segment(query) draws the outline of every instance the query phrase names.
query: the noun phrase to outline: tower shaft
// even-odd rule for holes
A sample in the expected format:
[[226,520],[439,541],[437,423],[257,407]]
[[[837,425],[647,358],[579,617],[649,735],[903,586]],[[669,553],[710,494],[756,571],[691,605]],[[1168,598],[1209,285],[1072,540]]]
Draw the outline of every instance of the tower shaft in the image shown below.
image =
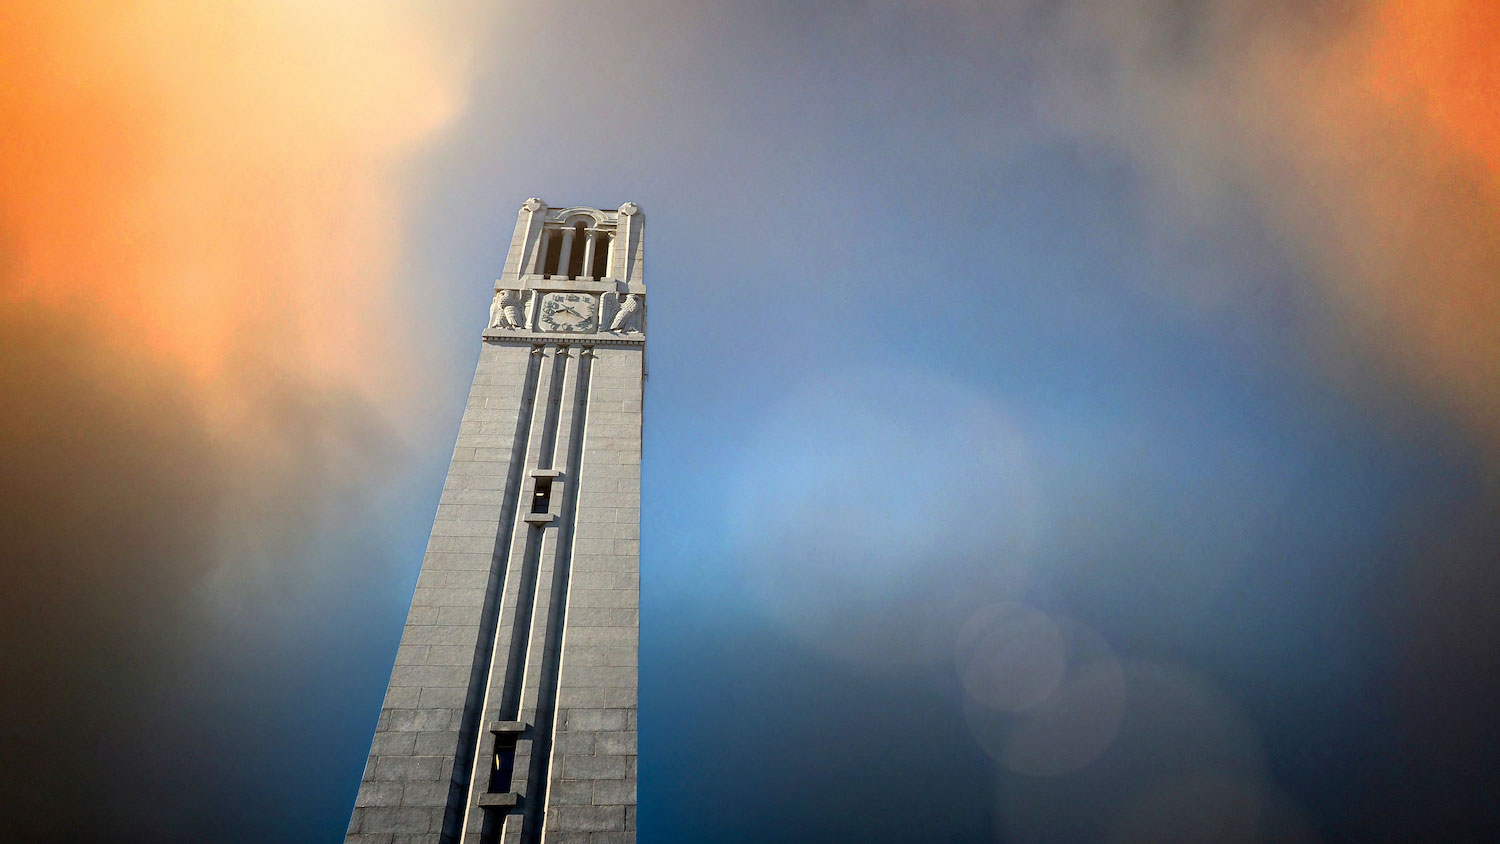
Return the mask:
[[640,479],[644,354],[643,214],[631,202],[611,213],[582,207],[552,210],[535,198],[523,205],[494,304],[426,553],[349,827],[346,844],[537,844],[545,831],[548,844],[618,844],[635,841]]

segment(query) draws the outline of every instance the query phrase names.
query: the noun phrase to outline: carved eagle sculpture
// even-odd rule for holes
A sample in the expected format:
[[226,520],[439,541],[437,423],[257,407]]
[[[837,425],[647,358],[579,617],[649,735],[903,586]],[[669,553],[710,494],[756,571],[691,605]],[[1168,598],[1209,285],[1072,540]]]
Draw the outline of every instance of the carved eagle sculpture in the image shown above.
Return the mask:
[[497,294],[490,311],[490,328],[519,329],[523,327],[525,323],[521,308],[522,302],[518,291],[506,289]]
[[640,332],[640,317],[641,305],[636,294],[630,294],[621,300],[619,309],[611,321],[610,330],[623,333]]

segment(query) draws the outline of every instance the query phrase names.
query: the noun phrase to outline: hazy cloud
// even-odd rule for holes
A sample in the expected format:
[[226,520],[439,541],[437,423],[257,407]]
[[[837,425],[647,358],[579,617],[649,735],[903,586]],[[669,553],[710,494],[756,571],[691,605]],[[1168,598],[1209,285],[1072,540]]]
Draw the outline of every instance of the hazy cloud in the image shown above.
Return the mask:
[[[245,615],[259,638],[275,626],[313,625],[351,577],[373,586],[392,579],[383,555],[308,551],[331,528],[379,534],[380,490],[404,458],[405,440],[426,426],[419,381],[408,374],[421,360],[420,329],[402,321],[408,294],[394,283],[402,252],[402,167],[461,106],[466,41],[426,10],[402,4],[136,3],[111,7],[66,3],[5,3],[0,49],[0,245],[0,333],[6,344],[0,363],[0,551],[7,583],[0,609],[6,770],[0,825],[15,840],[210,840],[230,810],[218,789],[258,763],[248,705],[224,690],[245,686],[255,650],[276,644],[247,638],[232,657],[219,637]],[[253,806],[263,792],[253,785],[237,799]]]
[[[1486,57],[1500,28],[1500,13],[1481,3],[1322,2],[1287,3],[1270,0],[1227,0],[1203,3],[1065,4],[1060,14],[1068,48],[1051,64],[1061,115],[1080,132],[1103,134],[1129,144],[1140,163],[1162,177],[1164,201],[1178,205],[1183,218],[1207,215],[1226,198],[1247,197],[1309,282],[1301,306],[1332,318],[1302,324],[1320,365],[1359,392],[1373,372],[1390,373],[1456,417],[1491,453],[1500,447],[1500,245],[1500,131],[1491,105],[1500,73]],[[1206,300],[1218,309],[1252,308],[1261,291],[1255,279],[1247,278]],[[1167,290],[1188,303],[1205,301],[1201,277],[1175,279]],[[1360,364],[1365,355],[1381,362],[1376,370]]]

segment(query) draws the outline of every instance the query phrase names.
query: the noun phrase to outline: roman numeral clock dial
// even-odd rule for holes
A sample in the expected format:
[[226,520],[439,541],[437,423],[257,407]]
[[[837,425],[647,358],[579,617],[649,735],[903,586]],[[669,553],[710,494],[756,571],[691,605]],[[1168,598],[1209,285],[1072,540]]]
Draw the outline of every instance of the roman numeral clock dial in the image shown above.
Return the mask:
[[597,322],[597,300],[593,295],[580,293],[552,292],[543,295],[539,318],[540,328],[545,331],[558,332],[590,332],[595,330]]

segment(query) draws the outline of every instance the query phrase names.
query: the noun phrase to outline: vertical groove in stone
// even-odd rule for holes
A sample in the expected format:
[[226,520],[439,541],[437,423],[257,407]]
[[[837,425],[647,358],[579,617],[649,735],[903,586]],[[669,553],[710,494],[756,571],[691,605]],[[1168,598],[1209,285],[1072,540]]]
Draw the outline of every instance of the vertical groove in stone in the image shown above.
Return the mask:
[[493,659],[494,633],[498,620],[500,599],[510,553],[512,526],[517,514],[517,505],[535,404],[540,359],[533,355],[528,361],[507,476],[505,497],[497,529],[487,588],[464,707],[440,838],[441,844],[454,844],[460,834],[482,719],[484,698]]
[[[504,631],[505,642],[496,641],[496,653],[504,652],[503,663],[492,662],[485,673],[491,696],[496,692],[493,673],[503,665],[497,705],[483,707],[500,720],[527,720],[523,711],[523,696],[529,682],[527,667],[531,654],[533,628],[539,611],[545,617],[547,594],[542,591],[541,580],[547,567],[542,563],[555,540],[547,541],[547,526],[527,525],[519,570],[515,574],[515,603]],[[566,347],[554,348],[550,372],[546,373],[546,404],[540,429],[532,433],[538,441],[527,462],[534,462],[534,469],[551,469],[560,425],[563,397],[569,392],[569,358]],[[489,788],[471,780],[468,811],[479,811],[479,841],[494,841],[501,834],[504,815],[498,810],[480,808],[472,803]],[[478,735],[474,759],[478,758],[479,749],[494,740],[489,736]],[[518,489],[514,506],[520,508],[523,490]],[[516,761],[519,768],[525,754],[518,752]],[[522,751],[527,744],[523,739],[517,751]]]
[[543,433],[543,438],[536,469],[553,469],[554,452],[557,435],[558,418],[568,358],[565,345],[554,356],[551,389]]
[[516,720],[518,713],[524,664],[527,654],[528,635],[535,610],[537,570],[540,556],[542,527],[528,527],[523,567],[520,575],[518,599],[509,634],[508,656],[502,694],[498,710],[500,720]]
[[[545,528],[534,525],[528,529],[518,598],[510,635],[509,655],[499,709],[499,720],[516,720],[519,712],[532,623],[536,608],[540,562]],[[551,468],[557,433],[559,411],[564,387],[568,357],[558,353],[554,358],[549,399],[537,469]]]
[[[485,693],[481,709],[481,724],[491,719],[522,720],[514,714],[516,689],[524,690],[526,658],[537,590],[536,582],[549,545],[545,529],[517,517],[513,518],[512,554],[501,594],[491,661],[485,671]],[[556,437],[558,411],[567,387],[566,348],[542,343],[534,348],[538,358],[552,357],[550,365],[545,359],[539,361],[539,383],[535,393],[541,408],[533,412],[528,448],[523,460],[523,474],[547,466]],[[471,843],[500,834],[497,829],[506,815],[500,810],[479,807],[477,800],[489,790],[489,781],[482,766],[488,761],[496,738],[482,729],[475,739],[472,770],[461,823],[460,840]],[[509,501],[519,510],[528,510],[531,483],[525,477]],[[519,770],[521,755],[518,751],[517,766]]]
[[521,841],[525,844],[540,842],[543,834],[544,813],[551,762],[551,749],[555,724],[563,635],[566,622],[567,599],[576,511],[580,481],[593,356],[587,353],[580,355],[566,466],[569,474],[560,511],[563,522],[560,532],[551,595],[551,611],[541,672],[534,728],[530,779],[524,811]]

